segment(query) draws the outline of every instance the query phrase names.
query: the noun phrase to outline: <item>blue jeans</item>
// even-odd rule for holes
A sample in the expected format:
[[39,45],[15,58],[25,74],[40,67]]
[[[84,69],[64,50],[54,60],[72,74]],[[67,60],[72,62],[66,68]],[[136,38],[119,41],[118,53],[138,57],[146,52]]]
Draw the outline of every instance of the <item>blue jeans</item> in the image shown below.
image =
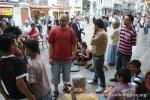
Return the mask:
[[60,82],[60,78],[61,72],[62,70],[63,80],[65,82],[70,82],[70,74],[72,61],[71,60],[63,61],[56,61],[54,60],[51,65],[52,76],[52,80],[51,80],[54,85],[58,85]]
[[104,55],[102,56],[97,56],[93,55],[93,63],[95,71],[95,75],[93,80],[97,78],[97,76],[100,80],[100,87],[105,87],[106,86],[105,81],[105,77],[103,69],[104,61]]
[[36,99],[37,100],[53,100],[53,98],[51,90],[44,96]]
[[117,70],[123,67],[126,67],[128,62],[131,60],[131,55],[124,55],[118,52],[117,56],[117,60],[116,65],[117,63],[116,67],[116,71]]

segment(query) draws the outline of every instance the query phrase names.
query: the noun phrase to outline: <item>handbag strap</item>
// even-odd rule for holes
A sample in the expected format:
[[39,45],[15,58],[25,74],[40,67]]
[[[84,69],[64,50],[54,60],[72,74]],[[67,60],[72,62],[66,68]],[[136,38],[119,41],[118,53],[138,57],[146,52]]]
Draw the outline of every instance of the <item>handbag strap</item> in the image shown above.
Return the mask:
[[71,94],[72,100],[77,100],[76,96],[74,92],[71,92]]

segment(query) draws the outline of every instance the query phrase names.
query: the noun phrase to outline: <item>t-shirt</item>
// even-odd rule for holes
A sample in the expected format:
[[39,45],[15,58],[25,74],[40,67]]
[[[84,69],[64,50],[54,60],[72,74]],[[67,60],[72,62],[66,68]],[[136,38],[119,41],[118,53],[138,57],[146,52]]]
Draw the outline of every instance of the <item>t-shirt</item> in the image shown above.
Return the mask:
[[135,100],[135,88],[133,86],[126,84],[121,84],[117,86],[112,90],[112,93],[109,100],[119,100],[119,98],[123,98],[123,100]]
[[32,85],[31,86],[33,87],[31,87],[35,96],[37,97],[35,98],[39,98],[46,95],[50,90],[50,86],[47,73],[46,70],[46,66],[44,62],[43,61],[40,56],[35,57],[37,58],[31,60],[29,63],[29,69],[28,67],[29,73],[29,81]]
[[62,29],[58,27],[54,29],[49,33],[48,41],[50,45],[51,43],[52,47],[52,58],[55,60],[61,61],[70,60],[72,56],[73,46],[77,45],[76,44],[76,38],[75,33],[71,28],[67,27],[66,29]]
[[10,56],[2,56],[2,58],[0,60],[0,78],[6,88],[6,89],[9,94],[9,98],[12,99],[23,99],[27,97],[18,89],[18,88],[16,84],[16,80],[21,79],[23,79],[29,89],[30,89],[29,83],[27,81],[27,75],[28,77],[26,66],[21,60],[13,55],[8,55]]

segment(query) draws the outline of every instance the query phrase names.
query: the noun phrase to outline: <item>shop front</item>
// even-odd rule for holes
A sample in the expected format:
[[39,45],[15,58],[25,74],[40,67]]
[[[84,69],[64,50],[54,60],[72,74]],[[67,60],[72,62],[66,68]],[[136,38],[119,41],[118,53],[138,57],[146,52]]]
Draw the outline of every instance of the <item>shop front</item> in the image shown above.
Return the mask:
[[31,18],[35,21],[37,21],[40,17],[47,16],[48,16],[49,6],[46,6],[34,5],[29,6],[32,8],[30,8],[31,12]]
[[60,18],[61,15],[65,14],[69,16],[70,7],[66,6],[65,7],[59,4],[52,4],[51,9],[50,9],[53,14],[54,17],[56,18]]
[[13,14],[13,8],[11,7],[0,7],[0,20],[4,19],[5,18],[10,18],[8,19],[12,18]]

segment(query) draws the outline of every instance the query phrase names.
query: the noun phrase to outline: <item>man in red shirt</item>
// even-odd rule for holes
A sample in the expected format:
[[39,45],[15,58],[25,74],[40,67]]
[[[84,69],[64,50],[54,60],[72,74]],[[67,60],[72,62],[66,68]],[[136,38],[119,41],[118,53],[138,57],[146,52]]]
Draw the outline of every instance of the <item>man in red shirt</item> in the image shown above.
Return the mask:
[[32,23],[31,26],[31,30],[26,34],[29,36],[31,37],[29,38],[33,38],[37,39],[39,35],[39,32],[35,25],[35,23]]
[[60,19],[60,26],[57,27],[50,32],[48,37],[49,47],[49,63],[51,64],[52,78],[52,82],[54,85],[54,97],[58,98],[57,97],[59,93],[58,90],[58,85],[60,82],[60,76],[62,70],[62,72],[64,85],[64,91],[68,91],[67,85],[65,84],[70,82],[70,74],[72,59],[74,53],[76,48],[76,44],[77,44],[75,32],[69,27],[67,26],[68,24],[69,19],[68,18],[66,15],[62,15]]

